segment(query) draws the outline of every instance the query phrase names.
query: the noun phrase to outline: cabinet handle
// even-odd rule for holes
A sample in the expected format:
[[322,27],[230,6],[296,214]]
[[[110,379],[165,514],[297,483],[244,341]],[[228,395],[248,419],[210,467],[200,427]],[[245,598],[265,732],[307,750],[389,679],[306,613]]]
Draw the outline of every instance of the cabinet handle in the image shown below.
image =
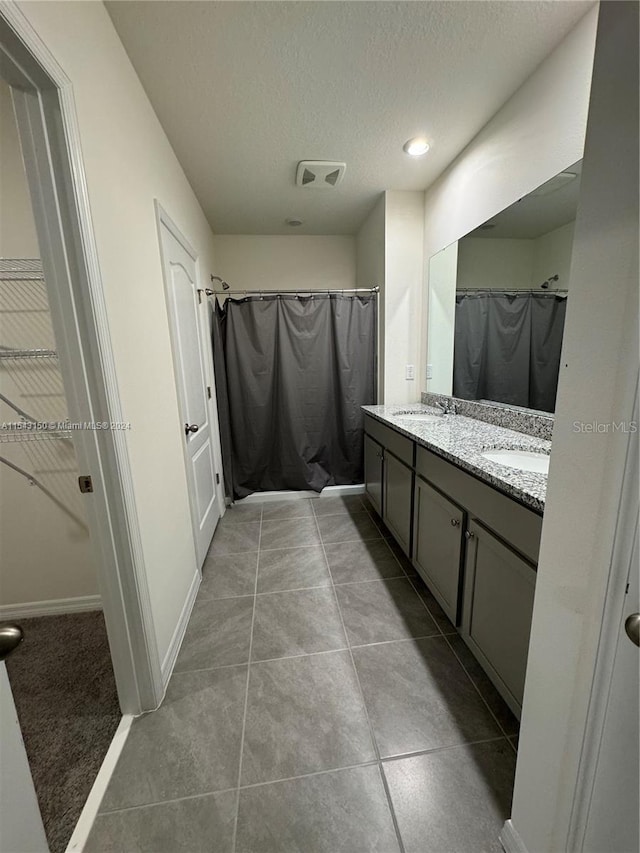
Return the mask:
[[470,531],[466,531],[465,534],[465,538],[468,540],[474,539],[475,535],[474,533]]
[[458,519],[454,518],[453,517],[450,521],[451,526],[456,527],[457,527],[460,525],[460,521]]

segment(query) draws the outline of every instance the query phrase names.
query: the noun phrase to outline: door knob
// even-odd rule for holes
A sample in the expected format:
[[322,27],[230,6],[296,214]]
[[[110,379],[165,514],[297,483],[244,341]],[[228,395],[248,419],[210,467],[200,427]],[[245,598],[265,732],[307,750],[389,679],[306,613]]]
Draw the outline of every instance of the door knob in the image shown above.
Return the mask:
[[197,433],[199,429],[199,425],[197,424],[185,424],[185,435],[188,437],[190,433]]
[[22,628],[16,624],[11,624],[0,627],[0,661],[5,660],[17,647],[24,640],[24,633]]
[[465,534],[465,538],[468,540],[470,540],[474,538],[476,534],[471,531],[466,531]]
[[454,518],[453,517],[450,521],[451,526],[456,527],[460,525],[460,521],[458,519]]
[[627,617],[625,621],[625,630],[629,638],[636,646],[640,646],[640,613],[636,613]]

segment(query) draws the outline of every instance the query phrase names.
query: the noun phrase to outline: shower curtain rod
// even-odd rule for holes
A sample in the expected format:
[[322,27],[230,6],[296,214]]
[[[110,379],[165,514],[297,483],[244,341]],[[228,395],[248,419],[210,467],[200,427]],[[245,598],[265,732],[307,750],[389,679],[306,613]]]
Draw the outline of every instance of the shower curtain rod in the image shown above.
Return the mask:
[[511,293],[516,294],[523,293],[556,294],[556,293],[563,294],[569,293],[567,289],[542,289],[536,288],[524,289],[472,288],[461,288],[456,289],[456,293],[483,293],[490,294],[494,293],[498,294]]
[[214,290],[207,288],[204,291],[207,297],[216,296],[233,296],[237,294],[249,295],[247,294],[260,295],[299,294],[362,293],[379,293],[379,287],[375,286],[370,288],[337,288],[324,290],[320,289],[306,290],[307,289],[275,290],[247,289],[234,291],[228,290]]

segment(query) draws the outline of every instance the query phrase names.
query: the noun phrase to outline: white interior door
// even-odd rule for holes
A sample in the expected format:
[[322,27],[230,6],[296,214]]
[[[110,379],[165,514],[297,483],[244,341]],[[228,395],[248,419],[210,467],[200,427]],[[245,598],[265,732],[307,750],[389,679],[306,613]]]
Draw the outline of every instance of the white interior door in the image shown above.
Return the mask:
[[212,427],[207,389],[207,375],[203,360],[204,351],[199,314],[197,267],[197,257],[187,242],[164,212],[158,207],[159,230],[173,347],[173,353],[181,414],[181,425],[190,495],[190,503],[199,568],[205,557],[221,512],[216,486],[216,469]]
[[49,849],[47,843],[11,690],[4,662],[0,662],[0,853],[47,853]]
[[626,622],[640,611],[640,596],[638,566],[638,535],[637,529],[622,618],[620,624],[607,708],[597,762],[594,784],[587,822],[583,853],[638,853],[640,846],[640,758],[640,675],[640,649],[627,633]]

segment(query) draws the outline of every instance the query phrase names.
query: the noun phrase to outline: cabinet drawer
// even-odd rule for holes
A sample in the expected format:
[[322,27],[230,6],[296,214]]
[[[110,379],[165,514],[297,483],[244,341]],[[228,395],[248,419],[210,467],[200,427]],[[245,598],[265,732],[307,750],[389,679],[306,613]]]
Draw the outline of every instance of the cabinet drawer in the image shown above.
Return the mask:
[[434,485],[496,533],[533,563],[537,565],[542,525],[542,517],[507,496],[422,447],[417,447],[416,471],[419,475]]
[[414,467],[414,442],[376,420],[365,414],[364,423],[365,432],[383,446],[388,449],[397,457],[410,467]]

